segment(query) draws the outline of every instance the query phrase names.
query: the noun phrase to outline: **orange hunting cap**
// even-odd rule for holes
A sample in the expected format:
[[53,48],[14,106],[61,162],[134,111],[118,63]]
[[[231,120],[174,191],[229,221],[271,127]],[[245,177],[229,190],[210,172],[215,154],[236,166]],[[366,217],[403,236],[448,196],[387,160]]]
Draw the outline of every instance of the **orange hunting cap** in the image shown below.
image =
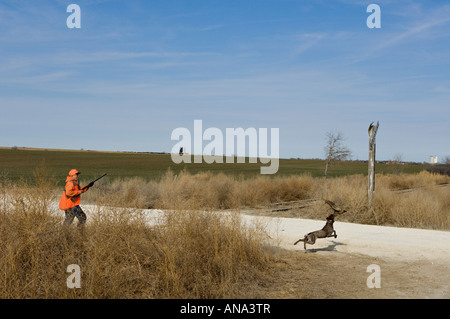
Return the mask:
[[70,170],[68,175],[71,176],[77,174],[81,174],[81,172],[77,171],[79,170],[73,169],[71,170]]

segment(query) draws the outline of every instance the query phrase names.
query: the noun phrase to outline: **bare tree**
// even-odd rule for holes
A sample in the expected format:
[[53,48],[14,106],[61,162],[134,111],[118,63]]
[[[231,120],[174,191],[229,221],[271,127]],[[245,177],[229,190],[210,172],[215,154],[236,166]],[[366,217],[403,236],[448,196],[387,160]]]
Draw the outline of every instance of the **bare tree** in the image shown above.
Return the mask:
[[391,170],[393,174],[399,174],[403,173],[403,164],[402,166],[403,159],[403,155],[400,153],[396,153],[398,154],[394,155],[393,160],[391,160],[391,162],[393,165],[391,166],[392,170]]
[[344,139],[343,134],[339,132],[326,132],[326,145],[324,148],[326,159],[326,164],[324,174],[325,178],[327,177],[327,173],[329,165],[334,162],[348,159],[351,155],[351,150],[342,144]]
[[446,165],[450,165],[450,156],[445,156],[442,161],[442,163]]

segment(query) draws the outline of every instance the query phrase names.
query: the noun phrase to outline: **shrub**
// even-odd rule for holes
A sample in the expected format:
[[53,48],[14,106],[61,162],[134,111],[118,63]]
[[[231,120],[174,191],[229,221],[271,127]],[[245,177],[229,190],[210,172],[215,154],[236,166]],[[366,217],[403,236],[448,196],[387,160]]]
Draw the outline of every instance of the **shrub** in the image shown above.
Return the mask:
[[[84,228],[78,228],[73,225],[69,228],[61,227],[62,217],[53,214],[49,206],[41,206],[37,209],[30,194],[37,190],[29,188],[28,192],[9,193],[0,206],[0,239],[3,247],[0,256],[0,298],[250,298],[258,291],[242,290],[243,285],[253,285],[258,281],[263,281],[269,272],[271,254],[263,248],[264,233],[256,229],[250,229],[241,225],[239,213],[224,214],[190,211],[167,212],[161,214],[157,224],[149,225],[144,211],[125,208],[103,207],[89,214],[88,221]],[[81,289],[70,289],[66,287],[67,274],[66,267],[75,263],[81,267]]]

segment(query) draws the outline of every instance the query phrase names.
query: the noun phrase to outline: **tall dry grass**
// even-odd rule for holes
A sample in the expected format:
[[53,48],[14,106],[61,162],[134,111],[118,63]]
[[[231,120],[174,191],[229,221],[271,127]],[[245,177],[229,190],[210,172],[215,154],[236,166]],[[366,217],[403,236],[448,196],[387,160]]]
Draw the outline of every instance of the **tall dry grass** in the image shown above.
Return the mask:
[[[42,182],[39,187],[9,186],[0,188],[0,245],[2,249],[0,256],[0,298],[247,298],[258,297],[258,290],[247,289],[256,285],[269,275],[270,262],[273,257],[264,247],[265,235],[260,229],[243,227],[238,213],[221,214],[192,210],[161,213],[156,224],[150,226],[144,211],[126,208],[102,207],[88,215],[88,222],[84,228],[62,226],[63,213],[52,207],[59,198],[59,191],[51,196]],[[81,270],[81,288],[67,288],[66,281],[68,277],[67,265],[78,264]],[[135,197],[129,196],[134,201]]]
[[446,176],[423,172],[416,174],[377,175],[373,206],[369,207],[367,195],[367,176],[354,175],[323,181],[316,190],[315,196],[321,198],[327,198],[346,208],[348,212],[340,217],[340,220],[358,223],[391,226],[450,230],[450,186],[439,186],[449,183],[450,179]]
[[[273,177],[259,176],[252,178],[237,178],[223,174],[215,174],[208,172],[192,175],[186,172],[182,172],[176,175],[169,171],[161,180],[148,182],[138,178],[114,181],[110,184],[104,184],[92,189],[86,199],[98,204],[106,202],[114,205],[141,208],[182,209],[206,209],[213,210],[236,209],[247,207],[262,207],[275,203],[308,199],[328,199],[346,208],[348,212],[339,219],[346,221],[368,224],[415,227],[437,229],[450,229],[449,188],[438,186],[450,182],[450,177],[431,173],[425,171],[417,174],[401,174],[383,175],[377,174],[374,205],[369,207],[367,196],[367,176],[353,175],[328,179],[314,178],[309,175],[302,175],[283,177]],[[311,209],[307,209],[298,217],[323,218],[327,208],[323,205],[323,201],[318,201]]]
[[215,174],[209,171],[193,175],[185,171],[175,175],[169,170],[160,180],[148,182],[138,177],[125,180],[119,179],[113,181],[109,184],[102,184],[95,187],[84,195],[85,200],[97,203],[110,203],[115,205],[139,208],[184,209],[233,209],[248,206],[266,205],[274,202],[307,199],[314,184],[314,179],[309,175],[292,176],[281,178],[268,178],[261,176],[249,179],[237,178],[221,173]]

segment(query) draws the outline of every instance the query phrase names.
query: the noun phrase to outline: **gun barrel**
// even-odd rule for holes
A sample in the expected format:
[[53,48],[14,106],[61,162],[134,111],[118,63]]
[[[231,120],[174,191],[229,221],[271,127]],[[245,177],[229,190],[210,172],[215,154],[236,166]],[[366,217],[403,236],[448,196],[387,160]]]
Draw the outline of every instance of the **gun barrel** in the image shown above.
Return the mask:
[[91,182],[95,182],[107,175],[106,173],[104,174],[93,181]]
[[[90,182],[88,185],[92,183],[94,183],[100,179],[107,175],[106,173],[96,179]],[[87,188],[87,186],[85,186],[81,189],[83,189]]]

